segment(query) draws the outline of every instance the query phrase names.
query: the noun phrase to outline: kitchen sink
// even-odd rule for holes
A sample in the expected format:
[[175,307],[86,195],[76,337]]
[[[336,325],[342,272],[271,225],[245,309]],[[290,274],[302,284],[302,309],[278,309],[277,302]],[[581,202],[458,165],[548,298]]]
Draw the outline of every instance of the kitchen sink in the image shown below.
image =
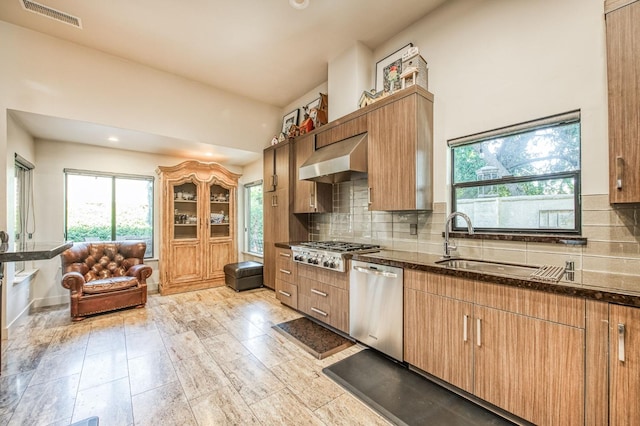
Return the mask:
[[450,268],[455,269],[472,271],[490,274],[505,275],[521,277],[530,277],[540,268],[532,266],[527,266],[511,264],[480,260],[476,260],[457,258],[445,259],[435,262],[436,264]]

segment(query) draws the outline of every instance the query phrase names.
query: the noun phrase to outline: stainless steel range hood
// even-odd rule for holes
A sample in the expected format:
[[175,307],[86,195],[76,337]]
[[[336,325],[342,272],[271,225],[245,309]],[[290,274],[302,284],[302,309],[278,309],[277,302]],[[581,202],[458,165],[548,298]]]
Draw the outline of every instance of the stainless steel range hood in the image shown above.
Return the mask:
[[363,177],[367,174],[367,132],[323,147],[315,151],[303,165],[299,168],[299,180],[310,180],[319,182],[332,183],[342,182]]

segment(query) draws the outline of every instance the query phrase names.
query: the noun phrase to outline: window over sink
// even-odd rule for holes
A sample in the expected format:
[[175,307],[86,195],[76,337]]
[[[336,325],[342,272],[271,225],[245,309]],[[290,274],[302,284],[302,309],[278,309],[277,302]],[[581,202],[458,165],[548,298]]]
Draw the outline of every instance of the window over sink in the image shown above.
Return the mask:
[[[522,233],[579,234],[581,229],[580,206],[580,111],[573,111],[448,141],[451,151],[452,211],[463,212],[469,216],[476,231],[491,233]],[[466,223],[454,222],[453,231],[466,230]]]

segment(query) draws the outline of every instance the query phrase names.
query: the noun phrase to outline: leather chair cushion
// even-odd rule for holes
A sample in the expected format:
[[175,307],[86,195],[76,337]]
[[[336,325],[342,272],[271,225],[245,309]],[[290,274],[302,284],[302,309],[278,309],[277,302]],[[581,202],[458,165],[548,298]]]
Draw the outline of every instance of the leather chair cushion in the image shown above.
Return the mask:
[[83,287],[83,293],[88,294],[98,294],[124,290],[128,288],[136,287],[138,284],[137,278],[128,276],[119,276],[103,279],[93,280],[84,284]]

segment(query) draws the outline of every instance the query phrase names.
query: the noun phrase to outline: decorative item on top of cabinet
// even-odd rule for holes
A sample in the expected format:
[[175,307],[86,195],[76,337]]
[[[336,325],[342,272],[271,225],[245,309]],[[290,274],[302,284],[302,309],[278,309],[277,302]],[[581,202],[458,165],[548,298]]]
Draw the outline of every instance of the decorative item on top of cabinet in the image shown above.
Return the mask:
[[638,119],[640,104],[638,77],[640,73],[640,24],[640,1],[608,0],[605,4],[606,38],[607,48],[609,140],[609,157],[610,203],[640,203],[640,123]]
[[293,213],[299,213],[332,212],[332,185],[324,183],[302,180],[299,179],[298,174],[299,169],[314,151],[314,135],[305,135],[297,138],[294,145],[295,155],[295,178],[294,192]]
[[417,85],[415,85],[387,98],[389,102],[367,114],[368,140],[368,161],[369,211],[431,210],[433,201],[432,174],[433,118],[433,95]]
[[203,163],[196,161],[186,161],[175,166],[168,167],[159,166],[157,170],[161,184],[161,226],[160,291],[162,295],[224,285],[224,265],[236,262],[236,202],[237,182],[240,175],[231,172],[217,163]]

